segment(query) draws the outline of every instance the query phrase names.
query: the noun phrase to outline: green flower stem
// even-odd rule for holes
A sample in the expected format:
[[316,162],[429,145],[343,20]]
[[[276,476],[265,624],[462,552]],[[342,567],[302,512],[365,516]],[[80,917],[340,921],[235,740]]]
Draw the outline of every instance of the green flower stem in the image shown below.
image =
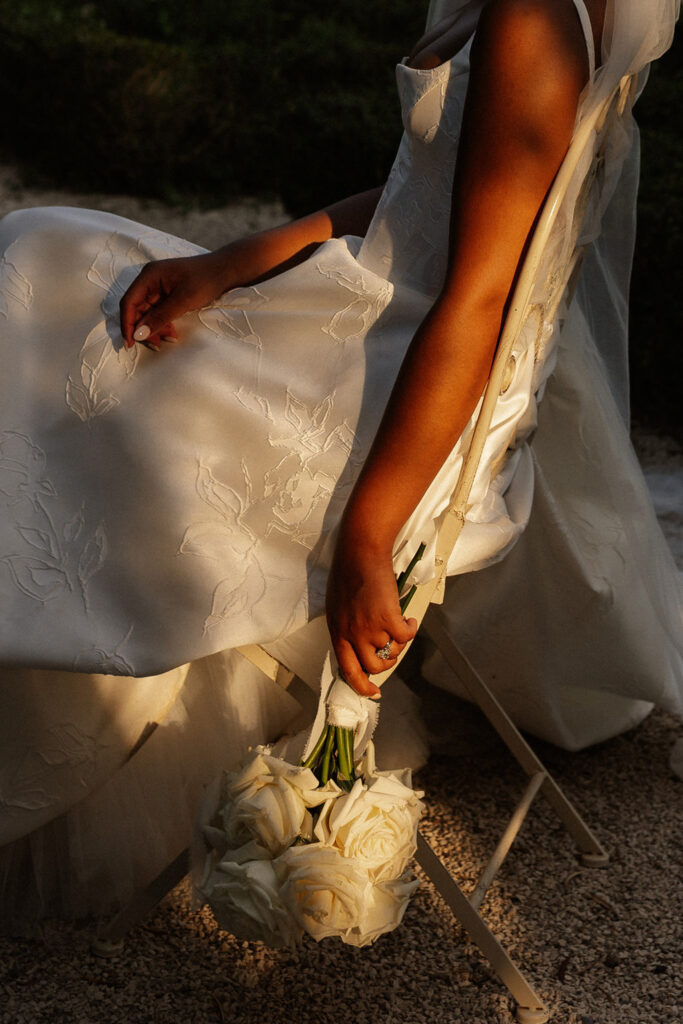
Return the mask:
[[327,737],[328,727],[325,726],[313,749],[306,760],[301,763],[301,767],[306,768],[311,768],[313,771],[322,753],[326,738]]
[[400,596],[406,583],[417,563],[423,556],[425,549],[425,544],[421,543],[406,569],[397,577],[397,587]]
[[325,732],[325,744],[322,757],[322,762],[320,776],[320,780],[322,787],[326,784],[330,776],[330,764],[335,734],[335,727],[328,725]]
[[354,730],[345,729],[343,735],[343,740],[345,748],[345,753],[349,768],[349,777],[353,782],[354,778],[353,739],[354,739]]
[[400,609],[402,614],[404,613],[411,601],[417,589],[416,585],[413,585],[410,589],[400,600]]
[[338,762],[341,775],[350,780],[353,774],[353,765],[349,757],[347,735],[351,731],[340,727],[336,727],[336,748],[338,752]]
[[354,746],[355,730],[349,729],[345,729],[343,732],[343,740],[345,745],[346,755],[349,766],[349,778],[353,781],[355,776],[354,769],[354,757],[353,750]]
[[346,759],[344,746],[342,732],[340,727],[335,727],[335,751],[336,751],[339,770],[342,776],[348,776]]

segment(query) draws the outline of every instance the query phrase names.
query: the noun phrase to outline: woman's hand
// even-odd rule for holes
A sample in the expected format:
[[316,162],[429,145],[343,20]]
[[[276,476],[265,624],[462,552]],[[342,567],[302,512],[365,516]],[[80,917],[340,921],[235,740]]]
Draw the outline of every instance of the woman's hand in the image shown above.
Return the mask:
[[[368,674],[380,673],[395,665],[398,656],[417,631],[416,619],[405,619],[400,610],[396,580],[394,575],[390,550],[380,553],[373,551],[358,538],[349,543],[341,535],[337,545],[327,587],[327,620],[339,667],[347,683],[361,696],[378,697],[381,689],[368,679]],[[376,652],[386,646],[390,640],[389,658],[379,658]]]
[[327,208],[292,222],[231,243],[215,251],[197,256],[156,261],[146,265],[120,301],[121,331],[129,349],[137,340],[158,351],[162,341],[177,338],[173,322],[187,312],[206,307],[231,288],[258,283],[298,263],[319,245],[331,237],[351,233],[364,234],[375,210],[381,189],[373,189],[345,199]]
[[227,290],[225,275],[225,260],[218,258],[218,253],[207,253],[196,256],[155,261],[145,265],[139,275],[127,290],[120,303],[121,328],[126,347],[130,348],[137,341],[145,343],[149,347],[158,350],[162,341],[174,340],[177,336],[173,322],[187,312],[205,307]]

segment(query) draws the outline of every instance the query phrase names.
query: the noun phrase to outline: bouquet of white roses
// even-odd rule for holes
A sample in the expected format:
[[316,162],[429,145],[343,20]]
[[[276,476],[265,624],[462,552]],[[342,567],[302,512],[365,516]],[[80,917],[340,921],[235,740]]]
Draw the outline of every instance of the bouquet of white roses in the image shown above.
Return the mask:
[[[219,925],[239,938],[262,941],[271,946],[295,946],[305,930],[317,940],[333,935],[354,946],[364,946],[399,924],[416,884],[407,868],[417,844],[417,824],[423,808],[421,794],[410,787],[410,772],[377,771],[371,739],[377,719],[377,703],[355,693],[339,674],[333,674],[328,656],[321,684],[320,705],[302,761],[297,767],[276,756],[266,747],[256,747],[237,772],[226,772],[208,788],[199,817],[198,843],[195,847],[195,888],[201,900],[210,904]],[[416,588],[403,592],[411,571],[424,550],[423,545],[397,582],[403,612]]]
[[415,850],[417,825],[422,809],[421,795],[396,774],[375,769],[373,744],[369,743],[352,787],[346,792],[332,779],[322,786],[312,769],[289,764],[262,747],[255,748],[237,773],[225,773],[207,793],[200,819],[205,846],[202,875],[195,887],[200,897],[210,905],[220,926],[240,938],[262,941],[271,946],[294,946],[305,930],[317,940],[336,935],[346,943],[362,947],[399,924],[416,883],[406,869]]

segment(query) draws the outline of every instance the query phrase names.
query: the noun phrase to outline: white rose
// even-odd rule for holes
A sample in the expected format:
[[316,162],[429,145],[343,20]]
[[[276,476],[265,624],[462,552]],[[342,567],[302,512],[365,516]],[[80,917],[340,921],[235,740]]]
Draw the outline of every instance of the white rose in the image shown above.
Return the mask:
[[346,857],[365,865],[372,883],[397,879],[402,875],[416,848],[418,823],[423,807],[416,793],[389,773],[376,773],[366,786],[360,779],[356,781],[351,791],[324,805],[314,829],[315,836],[322,843],[335,848]]
[[209,904],[220,927],[241,939],[263,942],[270,947],[295,946],[301,938],[302,931],[284,904],[279,893],[278,882],[271,861],[259,860],[238,864],[226,859],[218,864],[202,880],[197,892]]
[[407,907],[410,897],[419,884],[418,880],[412,879],[407,872],[403,877],[375,884],[370,888],[363,916],[359,925],[344,937],[344,941],[348,944],[361,947],[373,943],[379,936],[396,928],[401,921]]
[[310,839],[312,832],[312,821],[308,808],[317,805],[327,798],[332,799],[334,794],[329,788],[324,791],[318,790],[318,780],[311,770],[297,767],[271,755],[263,748],[256,748],[238,772],[226,774],[221,802],[222,806],[221,816],[226,848],[233,849],[253,840],[276,856],[284,850],[300,835]]
[[278,858],[274,865],[281,882],[281,898],[301,927],[318,941],[326,937],[337,936],[346,941],[349,934],[363,922],[366,904],[369,899],[370,882],[366,871],[341,855],[337,850],[314,843],[290,848]]

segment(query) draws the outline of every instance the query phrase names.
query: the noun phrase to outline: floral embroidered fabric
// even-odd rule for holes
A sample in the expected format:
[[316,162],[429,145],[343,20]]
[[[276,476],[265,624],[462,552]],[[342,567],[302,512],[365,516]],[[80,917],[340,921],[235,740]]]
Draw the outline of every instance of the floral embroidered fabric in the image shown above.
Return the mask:
[[[3,395],[0,405],[0,579],[4,613],[0,628],[0,657],[8,663],[138,675],[160,672],[218,650],[284,636],[321,612],[336,524],[371,443],[406,348],[439,289],[445,268],[450,190],[468,71],[468,47],[432,73],[398,66],[397,74],[406,134],[367,238],[334,239],[324,244],[304,263],[256,287],[234,289],[212,306],[180,321],[180,344],[158,357],[139,346],[126,351],[119,330],[117,303],[146,260],[199,252],[196,246],[110,215],[59,207],[11,214],[2,224]],[[468,526],[449,569],[458,573],[487,563],[514,542],[528,515],[531,474],[521,449],[491,487],[491,467],[513,440],[519,419],[532,417],[533,350],[518,353],[511,382],[502,398],[476,485]],[[429,542],[456,478],[467,431],[396,543],[396,566],[401,569],[421,539]],[[523,464],[507,500],[504,496],[521,457]],[[431,573],[429,551],[419,572]]]

